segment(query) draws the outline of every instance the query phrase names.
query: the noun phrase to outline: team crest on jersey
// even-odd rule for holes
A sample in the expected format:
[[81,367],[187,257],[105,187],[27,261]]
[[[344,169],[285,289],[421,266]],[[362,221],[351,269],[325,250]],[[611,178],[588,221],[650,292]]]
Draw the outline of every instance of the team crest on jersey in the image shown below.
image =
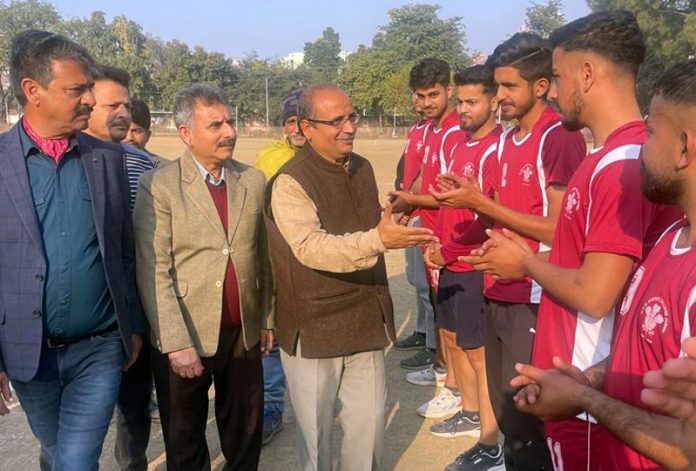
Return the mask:
[[577,187],[573,187],[571,190],[566,193],[566,199],[564,211],[565,218],[571,219],[574,212],[580,208],[580,193]]
[[529,185],[531,181],[531,179],[534,174],[534,170],[531,164],[526,164],[520,171],[519,173],[522,177],[523,184],[525,185]]
[[623,316],[627,313],[632,303],[635,296],[636,291],[640,284],[644,274],[645,270],[644,266],[640,266],[636,271],[632,279],[629,287],[622,303],[620,311],[620,315]]
[[469,177],[473,177],[475,172],[474,167],[472,163],[468,162],[465,166],[463,170],[463,176]]
[[656,333],[660,333],[664,334],[669,324],[669,313],[667,305],[661,297],[652,297],[644,304],[641,310],[642,323],[641,328],[641,337],[650,344]]
[[431,165],[435,165],[437,163],[438,159],[438,155],[437,151],[433,151],[430,157],[430,161]]
[[420,151],[423,146],[423,142],[419,140],[418,142],[417,140],[416,146],[416,150],[419,151]]
[[507,162],[503,164],[502,170],[501,187],[506,187],[507,183],[507,174],[508,166]]

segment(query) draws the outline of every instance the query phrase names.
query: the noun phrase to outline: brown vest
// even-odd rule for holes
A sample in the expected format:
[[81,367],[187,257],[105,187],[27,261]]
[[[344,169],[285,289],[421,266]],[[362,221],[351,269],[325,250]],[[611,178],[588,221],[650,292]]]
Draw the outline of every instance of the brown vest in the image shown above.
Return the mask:
[[[335,273],[311,269],[301,264],[296,258],[275,224],[270,204],[275,177],[268,182],[265,204],[266,222],[269,236],[270,254],[276,287],[276,333],[281,348],[289,354],[295,354],[298,335],[302,343],[302,356],[306,358],[336,357],[383,348],[395,337],[392,300],[389,291],[384,256],[380,256],[375,266],[370,269],[347,273]],[[316,206],[322,227],[327,233],[338,235],[370,230],[379,223],[381,210],[373,171],[369,161],[352,153],[348,170],[321,157],[307,144],[275,174],[287,174],[298,182]]]

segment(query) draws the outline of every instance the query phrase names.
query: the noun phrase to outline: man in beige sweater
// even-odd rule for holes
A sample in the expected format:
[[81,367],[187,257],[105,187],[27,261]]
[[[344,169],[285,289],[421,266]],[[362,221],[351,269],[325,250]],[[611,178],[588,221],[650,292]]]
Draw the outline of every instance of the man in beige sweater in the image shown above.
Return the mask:
[[266,201],[267,223],[278,304],[278,334],[282,360],[297,421],[301,460],[305,471],[331,470],[331,438],[336,398],[341,400],[344,437],[341,449],[341,469],[345,471],[365,471],[379,468],[384,429],[386,392],[383,348],[395,337],[392,307],[383,253],[387,250],[426,243],[436,239],[428,229],[399,226],[393,221],[389,205],[382,216],[373,170],[366,159],[352,152],[358,116],[345,92],[332,85],[323,84],[310,87],[303,92],[298,103],[300,125],[307,142],[269,183]]
[[195,84],[180,91],[175,99],[174,112],[178,132],[188,149],[179,159],[143,176],[140,181],[133,219],[135,224],[138,287],[150,326],[154,348],[153,367],[169,470],[210,470],[210,460],[205,435],[208,407],[208,391],[212,382],[215,386],[215,410],[222,452],[230,470],[256,469],[260,454],[263,393],[261,354],[272,346],[273,305],[265,230],[262,219],[262,208],[265,179],[261,172],[231,159],[236,139],[227,97],[220,89],[207,85]]

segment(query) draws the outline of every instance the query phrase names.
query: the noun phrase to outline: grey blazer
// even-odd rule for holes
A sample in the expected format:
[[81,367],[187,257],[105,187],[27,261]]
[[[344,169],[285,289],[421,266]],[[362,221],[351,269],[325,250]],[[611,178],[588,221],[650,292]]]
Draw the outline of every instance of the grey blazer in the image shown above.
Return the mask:
[[[0,135],[0,371],[6,372],[12,380],[29,381],[35,376],[39,362],[43,333],[42,313],[44,280],[46,273],[46,261],[20,138],[19,130],[16,125],[9,131]],[[132,333],[142,333],[145,325],[135,286],[134,269],[134,251],[131,222],[128,209],[128,186],[123,163],[123,150],[119,145],[106,143],[78,131],[77,139],[92,201],[97,236],[109,287],[114,303],[119,328],[126,352],[130,355]]]

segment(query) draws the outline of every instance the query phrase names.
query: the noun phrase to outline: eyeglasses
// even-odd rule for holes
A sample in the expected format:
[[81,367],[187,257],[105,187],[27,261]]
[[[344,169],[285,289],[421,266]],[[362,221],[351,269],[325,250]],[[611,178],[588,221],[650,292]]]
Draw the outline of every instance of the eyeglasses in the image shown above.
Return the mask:
[[304,118],[309,122],[322,124],[329,125],[337,129],[341,129],[345,124],[348,120],[352,125],[356,125],[360,120],[360,115],[354,112],[346,116],[342,116],[331,120],[321,120],[309,118]]

